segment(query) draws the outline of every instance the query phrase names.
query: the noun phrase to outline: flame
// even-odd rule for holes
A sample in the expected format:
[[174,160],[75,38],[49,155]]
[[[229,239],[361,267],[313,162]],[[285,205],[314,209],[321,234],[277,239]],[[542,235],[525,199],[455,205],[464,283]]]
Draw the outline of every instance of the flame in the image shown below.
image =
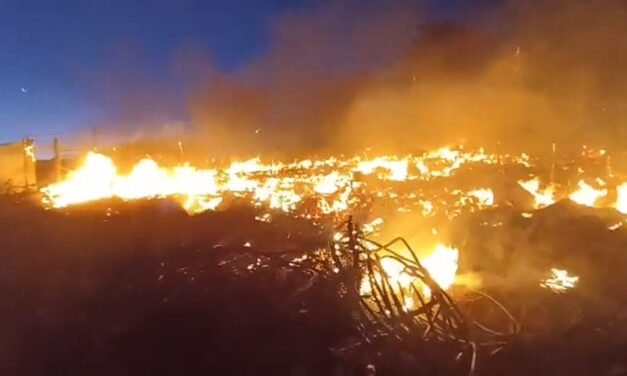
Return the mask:
[[318,183],[314,187],[314,191],[321,194],[328,195],[332,194],[337,192],[341,187],[346,185],[348,180],[346,176],[342,176],[338,171],[334,171],[322,177]]
[[[53,207],[59,208],[78,203],[107,198],[116,197],[127,200],[150,197],[162,197],[176,195],[196,196],[201,195],[215,195],[219,192],[216,183],[216,172],[212,170],[199,171],[187,165],[171,169],[160,168],[155,161],[150,159],[142,159],[127,176],[118,175],[116,166],[110,158],[103,155],[91,152],[87,156],[83,165],[78,169],[70,173],[64,181],[48,186],[42,190]],[[188,198],[186,202],[188,206],[194,206]]]
[[[422,265],[428,270],[430,275],[438,285],[444,289],[449,289],[454,284],[458,268],[459,252],[457,249],[445,246],[440,244],[434,249],[430,255],[421,260]],[[428,297],[430,294],[430,290],[425,286],[423,290]]]
[[35,148],[34,144],[28,144],[24,146],[24,152],[27,157],[28,158],[29,158],[31,162],[36,162]]
[[42,190],[47,197],[45,197],[55,208],[59,208],[74,204],[100,199],[113,197],[112,185],[117,173],[117,169],[112,160],[106,156],[89,152],[84,163],[79,169],[69,173],[68,177],[62,182],[48,186]]
[[[412,212],[427,217],[443,215],[451,219],[466,212],[496,205],[493,191],[489,186],[469,191],[444,188],[445,194],[427,189],[405,189],[400,182],[429,182],[451,176],[464,165],[478,163],[484,164],[511,163],[530,166],[529,155],[523,154],[518,156],[488,154],[482,149],[471,151],[446,147],[418,155],[336,158],[298,160],[290,163],[273,162],[265,163],[258,158],[235,162],[225,166],[200,169],[187,163],[172,167],[161,166],[151,158],[143,158],[127,173],[121,173],[110,157],[93,152],[87,154],[81,166],[67,175],[63,181],[42,188],[44,202],[48,207],[59,208],[101,199],[116,198],[127,200],[161,197],[174,197],[191,215],[219,208],[227,194],[243,199],[258,207],[284,211],[309,218],[345,214],[355,208],[365,208],[374,198],[392,202],[398,212]],[[541,188],[539,178],[517,182],[534,196],[536,209],[555,203],[555,190],[553,186]],[[596,190],[581,181],[578,190],[570,196],[576,202],[591,205],[607,193],[607,189]],[[619,187],[616,208],[623,212],[627,211],[624,185]],[[368,180],[362,182],[357,173],[370,176]]]
[[568,271],[562,269],[550,268],[551,276],[541,282],[541,286],[549,289],[557,293],[562,293],[569,289],[571,289],[575,287],[579,280],[579,276],[573,276],[569,275]]
[[208,210],[215,210],[222,203],[223,199],[222,197],[217,197],[209,198],[205,196],[199,196],[189,195],[182,205],[185,210],[189,213],[194,214],[198,214],[204,212]]
[[586,206],[593,207],[598,199],[607,195],[608,192],[607,189],[597,190],[587,184],[583,180],[579,180],[578,185],[579,189],[568,196],[572,201],[578,204]]
[[494,197],[493,191],[491,189],[487,188],[483,188],[479,189],[468,192],[468,195],[477,198],[479,201],[480,206],[486,207],[493,206],[495,202]]
[[[444,289],[449,289],[455,282],[458,266],[459,250],[439,244],[425,257],[420,260],[422,264],[427,270],[435,282]],[[388,279],[393,290],[398,293],[401,288],[407,297],[411,296],[411,285],[419,283],[418,279],[407,271],[405,265],[401,262],[393,258],[381,258],[381,266]],[[372,294],[372,287],[367,276],[363,276],[360,286],[360,295],[365,296]],[[406,312],[414,307],[414,301],[411,299],[405,299],[403,308]],[[431,296],[431,291],[429,287],[420,283],[422,292],[425,297]],[[382,279],[381,274],[376,274],[374,278],[379,285]]]
[[549,186],[543,189],[540,189],[540,181],[538,177],[536,177],[526,181],[518,181],[519,185],[528,192],[533,195],[534,199],[534,208],[540,208],[545,207],[551,205],[555,203],[554,192],[554,186]]
[[362,232],[367,235],[375,232],[379,230],[379,228],[383,225],[384,221],[382,218],[378,217],[371,221],[371,222],[363,224],[362,227]]
[[408,177],[408,169],[409,161],[406,159],[396,159],[388,157],[379,157],[372,160],[359,162],[355,170],[364,174],[369,175],[379,169],[385,170],[388,173],[383,177],[394,181],[405,181]]
[[615,206],[618,211],[624,214],[627,214],[627,183],[623,183],[617,187],[617,200]]

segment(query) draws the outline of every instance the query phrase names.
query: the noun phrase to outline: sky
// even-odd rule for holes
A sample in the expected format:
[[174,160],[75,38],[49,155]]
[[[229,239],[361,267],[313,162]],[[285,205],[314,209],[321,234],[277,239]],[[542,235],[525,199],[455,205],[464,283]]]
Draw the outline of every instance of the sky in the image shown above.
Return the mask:
[[[313,6],[316,2],[304,0],[212,0],[208,1],[196,0],[0,0],[0,143],[13,141],[25,137],[42,138],[84,132],[109,121],[111,106],[125,93],[115,92],[134,82],[150,91],[151,85],[168,88],[174,98],[185,90],[184,85],[171,72],[174,57],[186,49],[196,49],[208,52],[218,69],[227,72],[236,70],[264,52],[272,24],[281,14]],[[435,1],[434,12],[442,17],[453,17],[464,2],[459,0]],[[182,103],[172,103],[173,107],[184,117]],[[141,90],[131,95],[142,96]]]

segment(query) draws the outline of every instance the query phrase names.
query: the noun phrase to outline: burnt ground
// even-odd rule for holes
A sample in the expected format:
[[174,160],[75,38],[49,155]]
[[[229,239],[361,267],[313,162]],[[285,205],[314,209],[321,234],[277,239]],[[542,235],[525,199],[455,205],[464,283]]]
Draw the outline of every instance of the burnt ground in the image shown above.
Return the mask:
[[[365,351],[347,359],[333,350],[355,335],[355,327],[346,306],[337,296],[337,287],[332,280],[316,279],[304,268],[290,265],[290,259],[326,246],[327,233],[305,221],[278,217],[271,223],[257,222],[253,208],[235,206],[227,211],[190,217],[167,201],[113,202],[98,203],[65,211],[46,211],[34,204],[4,200],[0,205],[0,298],[0,320],[4,329],[0,339],[0,375],[170,375],[203,374],[342,375],[365,374],[365,365],[375,363],[379,374],[448,374],[464,367],[426,368],[410,354],[390,347]],[[493,293],[535,329],[517,338],[508,348],[481,362],[482,374],[532,374],[627,375],[627,316],[620,296],[625,296],[623,279],[608,279],[607,283],[592,284],[579,295],[556,297],[543,291],[538,294],[494,289]],[[623,247],[626,238],[603,232],[610,240],[585,231],[605,231],[590,225],[569,223],[579,229],[568,233],[565,248],[586,246],[581,239],[611,242],[612,247]],[[532,244],[565,230],[563,225],[575,217],[559,212],[554,221],[539,228],[510,221],[509,225],[524,228]],[[621,268],[617,255],[604,257],[608,274]],[[479,243],[464,241],[470,254],[491,252]],[[468,231],[492,239],[499,239],[496,234],[465,224]],[[590,263],[587,257],[573,265]],[[521,241],[508,237],[501,242]],[[512,256],[498,262],[512,262]]]

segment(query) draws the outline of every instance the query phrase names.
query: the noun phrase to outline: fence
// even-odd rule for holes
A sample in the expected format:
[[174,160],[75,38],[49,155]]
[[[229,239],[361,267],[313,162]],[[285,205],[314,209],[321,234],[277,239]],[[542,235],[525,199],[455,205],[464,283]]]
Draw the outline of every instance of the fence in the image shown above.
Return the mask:
[[34,142],[30,139],[25,139],[20,142],[0,144],[0,194],[27,192],[37,190],[36,165],[36,160],[34,150]]

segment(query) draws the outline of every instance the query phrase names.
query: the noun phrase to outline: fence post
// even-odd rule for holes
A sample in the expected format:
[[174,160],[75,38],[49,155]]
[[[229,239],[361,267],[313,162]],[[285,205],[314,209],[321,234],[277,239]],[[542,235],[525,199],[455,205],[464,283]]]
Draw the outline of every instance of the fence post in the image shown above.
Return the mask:
[[60,154],[59,143],[57,138],[54,138],[53,142],[54,162],[54,176],[55,182],[59,182],[61,179],[61,158]]

